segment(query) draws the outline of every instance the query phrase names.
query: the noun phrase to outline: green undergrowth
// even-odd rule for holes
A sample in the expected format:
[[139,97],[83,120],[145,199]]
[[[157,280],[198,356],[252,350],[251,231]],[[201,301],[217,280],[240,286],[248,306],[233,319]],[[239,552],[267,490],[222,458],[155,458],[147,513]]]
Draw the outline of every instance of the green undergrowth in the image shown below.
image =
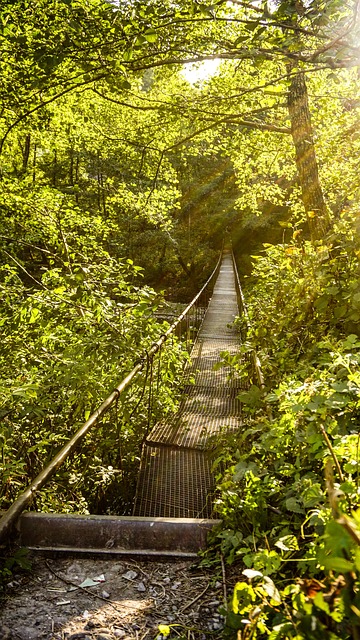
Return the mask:
[[2,555],[0,550],[0,558],[1,562],[0,569],[0,599],[4,595],[7,583],[20,573],[25,573],[31,571],[32,565],[29,555],[29,551],[24,546],[19,548],[7,549],[6,555]]
[[[46,187],[35,189],[9,188],[2,205],[3,262],[0,268],[1,328],[0,376],[0,509],[7,509],[18,495],[132,369],[140,355],[144,356],[144,365],[133,386],[122,394],[112,408],[91,431],[84,441],[59,470],[54,480],[35,496],[33,506],[44,511],[108,513],[131,513],[143,437],[154,422],[174,408],[179,392],[179,379],[186,356],[184,346],[176,337],[169,339],[154,362],[147,361],[145,354],[169,326],[169,322],[158,321],[154,316],[164,297],[143,283],[143,271],[129,259],[114,257],[105,249],[111,231],[106,223],[94,213],[81,211],[68,199]],[[23,237],[20,243],[14,239],[19,228]]]
[[[224,524],[215,541],[227,562],[238,568],[238,580],[229,603],[225,635],[243,640],[251,638],[331,639],[360,638],[360,502],[359,498],[360,334],[360,239],[356,226],[356,215],[348,213],[338,220],[327,238],[314,244],[301,240],[295,228],[292,243],[275,246],[266,245],[262,254],[256,257],[247,295],[251,325],[238,355],[223,354],[224,363],[231,365],[240,377],[252,379],[249,389],[240,394],[243,405],[243,425],[240,433],[222,438],[215,449],[218,490],[216,510]],[[265,378],[265,388],[260,387],[251,369],[249,356],[254,349],[259,354]]]

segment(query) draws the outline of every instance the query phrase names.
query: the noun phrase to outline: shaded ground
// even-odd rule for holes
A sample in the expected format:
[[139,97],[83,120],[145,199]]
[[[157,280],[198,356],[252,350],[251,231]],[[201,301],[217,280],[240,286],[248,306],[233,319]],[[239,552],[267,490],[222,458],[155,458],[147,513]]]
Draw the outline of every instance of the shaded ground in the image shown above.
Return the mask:
[[[28,575],[14,578],[8,587],[2,605],[0,616],[0,640],[114,640],[118,638],[139,640],[152,639],[159,635],[159,625],[172,625],[172,635],[190,640],[201,640],[218,635],[223,627],[223,619],[219,612],[224,602],[224,594],[221,570],[206,571],[188,561],[170,563],[125,561],[117,559],[47,559],[37,555],[32,558],[33,568]],[[87,578],[96,584],[76,589]]]

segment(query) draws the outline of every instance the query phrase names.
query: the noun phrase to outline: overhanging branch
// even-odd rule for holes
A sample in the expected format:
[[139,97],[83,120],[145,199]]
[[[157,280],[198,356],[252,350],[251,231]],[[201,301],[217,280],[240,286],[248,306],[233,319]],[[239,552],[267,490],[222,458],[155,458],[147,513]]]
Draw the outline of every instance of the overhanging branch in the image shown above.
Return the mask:
[[146,201],[145,206],[147,205],[155,189],[161,166],[165,154],[193,139],[203,133],[212,129],[221,124],[236,124],[245,128],[249,128],[254,129],[284,134],[291,134],[291,129],[287,127],[279,127],[276,125],[238,119],[234,116],[223,118],[212,123],[200,129],[185,137],[161,151],[159,162],[158,162],[152,187]]

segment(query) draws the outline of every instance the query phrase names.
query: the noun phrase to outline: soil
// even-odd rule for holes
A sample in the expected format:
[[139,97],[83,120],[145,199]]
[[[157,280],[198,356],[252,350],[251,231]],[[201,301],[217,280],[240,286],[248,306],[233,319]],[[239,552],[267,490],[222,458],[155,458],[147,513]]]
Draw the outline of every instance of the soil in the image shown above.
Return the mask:
[[[25,575],[16,575],[8,585],[1,603],[0,624],[0,640],[114,640],[118,638],[125,640],[141,640],[165,637],[169,629],[159,629],[159,625],[171,626],[171,638],[181,637],[190,640],[203,640],[220,635],[224,625],[224,585],[221,568],[206,570],[189,561],[171,562],[75,558],[48,558],[34,554],[32,561],[32,570]],[[79,587],[85,579],[90,579],[87,586]]]

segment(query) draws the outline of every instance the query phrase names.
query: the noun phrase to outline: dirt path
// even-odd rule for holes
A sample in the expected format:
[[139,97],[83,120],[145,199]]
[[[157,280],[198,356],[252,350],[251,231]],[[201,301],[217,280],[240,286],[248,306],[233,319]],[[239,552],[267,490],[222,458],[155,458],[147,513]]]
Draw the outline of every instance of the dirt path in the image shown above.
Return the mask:
[[[224,604],[223,585],[221,571],[212,569],[207,571],[189,561],[167,563],[93,559],[46,558],[33,556],[33,570],[26,576],[16,576],[7,588],[0,615],[0,640],[114,640],[118,638],[140,640],[156,638],[161,632],[159,625],[172,625],[172,635],[190,640],[202,640],[219,635],[223,627],[223,618],[219,610]],[[81,588],[74,589],[87,579],[91,580]]]

